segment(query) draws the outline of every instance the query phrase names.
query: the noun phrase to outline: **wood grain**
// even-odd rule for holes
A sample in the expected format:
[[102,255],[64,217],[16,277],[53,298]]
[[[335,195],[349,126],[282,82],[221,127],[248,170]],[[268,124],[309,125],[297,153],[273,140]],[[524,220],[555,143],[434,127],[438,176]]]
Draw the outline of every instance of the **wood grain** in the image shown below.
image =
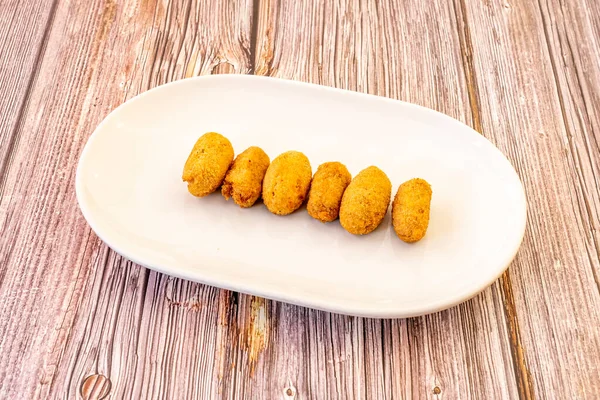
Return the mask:
[[18,131],[20,139],[12,151],[13,161],[7,175],[2,203],[1,236],[2,284],[0,288],[0,398],[77,398],[82,380],[90,374],[102,373],[112,381],[112,398],[206,398],[218,392],[219,373],[232,367],[222,361],[229,354],[224,345],[232,340],[227,329],[220,329],[219,320],[228,321],[229,309],[221,311],[221,305],[231,302],[216,289],[171,279],[131,264],[107,249],[92,233],[79,213],[74,194],[74,173],[80,151],[87,137],[107,113],[128,98],[155,85],[194,74],[207,73],[225,63],[239,72],[248,72],[251,4],[244,2],[208,8],[209,2],[180,1],[130,2],[97,1],[88,3],[60,1],[56,7],[53,25],[47,41],[47,49],[30,92],[28,110]]
[[26,112],[30,93],[37,76],[37,69],[45,51],[45,43],[54,18],[55,2],[28,2],[24,4],[18,1],[3,1],[0,5],[0,54],[4,55],[0,67],[0,195],[0,199],[4,191],[4,179],[12,161],[12,152],[19,140],[19,127]]
[[[599,174],[600,58],[600,6],[593,0],[431,1],[427,2],[359,0],[297,2],[290,0],[238,0],[230,2],[179,0],[110,0],[37,2],[32,0],[0,4],[0,294],[0,398],[78,398],[85,378],[98,373],[110,379],[110,398],[281,398],[285,399],[358,398],[472,399],[543,398],[592,399],[600,392],[600,330]],[[221,290],[151,272],[114,254],[92,233],[78,211],[73,189],[75,167],[85,140],[105,115],[125,100],[158,84],[201,74],[251,72],[366,92],[414,102],[439,110],[476,128],[507,154],[523,180],[529,202],[528,230],[521,251],[506,275],[476,298],[444,312],[406,320],[376,320],[341,316]],[[91,399],[107,387],[89,387],[83,387]]]
[[[598,268],[598,253],[594,249],[593,228],[598,222],[597,217],[577,205],[588,203],[591,210],[599,208],[596,199],[581,190],[582,182],[593,183],[589,176],[582,176],[584,164],[588,171],[598,168],[597,157],[592,158],[585,150],[584,140],[593,140],[594,136],[569,127],[565,118],[565,97],[559,90],[561,75],[567,71],[553,59],[559,41],[546,33],[550,25],[546,26],[543,20],[564,18],[559,14],[542,16],[543,7],[533,2],[520,1],[511,3],[489,2],[486,6],[467,1],[466,18],[471,29],[475,75],[474,83],[478,92],[483,132],[513,161],[524,183],[529,203],[529,222],[524,244],[509,273],[525,360],[531,375],[530,388],[523,388],[527,397],[554,398],[591,398],[597,391],[597,362],[600,358],[598,323],[600,315],[600,294],[593,275]],[[554,12],[562,8],[557,4],[544,10]],[[586,114],[574,105],[571,112]]]

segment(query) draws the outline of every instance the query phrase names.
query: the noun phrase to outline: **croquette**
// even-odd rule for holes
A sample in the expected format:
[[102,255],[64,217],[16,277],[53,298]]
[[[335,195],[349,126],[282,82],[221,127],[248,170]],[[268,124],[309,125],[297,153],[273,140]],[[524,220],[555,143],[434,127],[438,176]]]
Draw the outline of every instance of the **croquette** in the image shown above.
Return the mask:
[[213,132],[208,132],[201,136],[195,144],[184,166],[182,177],[183,181],[188,182],[188,191],[193,195],[199,197],[205,196],[215,191],[221,184],[233,160],[234,152],[233,148],[229,140],[220,134]]
[[349,232],[356,235],[361,235],[370,233],[378,227],[384,218],[390,203],[391,193],[391,183],[385,172],[374,166],[370,166],[359,173],[350,183],[343,195],[340,210],[340,222],[343,228]]
[[345,166],[339,162],[327,162],[320,165],[313,177],[308,197],[307,210],[310,216],[322,222],[331,222],[338,218],[341,200],[344,192],[352,179],[351,175]]
[[288,215],[301,207],[307,195],[310,186],[312,175],[311,165],[307,157],[303,153],[295,151],[289,151],[280,155],[274,159],[268,168],[264,178],[262,194],[264,204],[272,213],[280,215]]
[[251,207],[257,200],[261,194],[263,179],[270,163],[269,157],[261,148],[253,146],[236,156],[234,161],[226,175],[221,188],[222,194],[227,201],[231,197],[235,203],[243,208]]
[[430,206],[432,195],[432,190],[430,184],[426,181],[420,178],[416,178],[408,181],[399,186],[392,205],[392,221],[394,229],[398,237],[405,242],[412,243],[419,241],[425,236],[428,227],[430,215]]

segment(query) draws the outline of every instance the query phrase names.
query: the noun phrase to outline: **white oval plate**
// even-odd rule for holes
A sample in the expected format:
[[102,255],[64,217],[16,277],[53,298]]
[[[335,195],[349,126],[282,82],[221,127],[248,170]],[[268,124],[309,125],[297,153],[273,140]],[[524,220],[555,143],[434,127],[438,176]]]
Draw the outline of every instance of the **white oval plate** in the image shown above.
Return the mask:
[[[385,98],[291,81],[243,75],[222,75],[193,78],[170,83],[142,94],[118,107],[99,125],[84,148],[77,171],[76,194],[83,214],[96,234],[115,251],[137,263],[163,273],[224,288],[329,311],[368,317],[410,317],[449,308],[475,295],[497,279],[513,259],[523,238],[526,218],[526,204],[523,188],[515,171],[503,154],[480,134],[456,120],[427,108]],[[198,137],[208,131],[220,132],[230,139],[237,154],[253,144],[262,147],[272,159],[285,150],[300,150],[310,158],[314,172],[321,162],[338,160],[346,164],[353,176],[369,165],[379,165],[393,182],[393,196],[399,184],[413,177],[422,177],[432,184],[433,196],[429,231],[421,242],[410,245],[399,241],[390,225],[390,211],[378,229],[366,236],[353,236],[342,229],[338,221],[326,225],[310,218],[304,208],[285,218],[270,214],[261,202],[249,209],[241,209],[218,192],[202,199],[191,196],[181,178],[183,164]]]

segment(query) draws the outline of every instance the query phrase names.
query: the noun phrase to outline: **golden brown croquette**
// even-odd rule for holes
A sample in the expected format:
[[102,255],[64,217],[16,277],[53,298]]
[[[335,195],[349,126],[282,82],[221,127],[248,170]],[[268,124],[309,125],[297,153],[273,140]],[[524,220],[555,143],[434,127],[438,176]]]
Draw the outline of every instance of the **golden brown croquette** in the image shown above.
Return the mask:
[[327,162],[320,165],[313,177],[308,197],[307,210],[310,216],[322,222],[330,222],[338,218],[341,200],[344,192],[352,179],[351,175],[345,166],[339,162]]
[[420,178],[416,178],[408,181],[399,186],[392,205],[392,221],[394,229],[399,238],[405,242],[410,243],[416,242],[422,239],[425,235],[428,227],[430,215],[430,206],[432,195],[432,190],[430,184],[426,181]]
[[220,134],[213,132],[208,132],[200,137],[195,144],[184,166],[182,177],[183,181],[188,182],[188,191],[193,195],[199,197],[205,196],[215,191],[221,184],[229,167],[233,160],[234,153],[233,148],[229,140]]
[[267,170],[263,183],[262,197],[265,205],[272,213],[280,215],[286,215],[291,213],[298,209],[304,201],[308,192],[310,186],[312,174],[311,166],[309,160],[303,153],[296,151],[288,151],[275,158]]
[[268,156],[261,148],[253,146],[247,149],[236,157],[225,177],[222,187],[222,194],[227,201],[231,197],[235,203],[241,207],[246,208],[250,207],[256,202],[260,195],[262,190],[262,184],[266,171],[270,164],[270,160]]
[[349,232],[357,235],[368,234],[377,228],[384,218],[388,208],[391,196],[391,183],[385,172],[374,166],[370,166],[359,173],[350,183],[343,195],[340,210],[340,222],[343,228]]

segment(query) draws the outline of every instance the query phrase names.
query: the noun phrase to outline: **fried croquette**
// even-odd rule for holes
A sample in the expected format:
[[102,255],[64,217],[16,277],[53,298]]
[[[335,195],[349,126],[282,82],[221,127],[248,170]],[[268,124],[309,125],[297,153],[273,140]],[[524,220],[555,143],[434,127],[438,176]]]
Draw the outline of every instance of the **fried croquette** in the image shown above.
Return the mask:
[[394,229],[398,237],[405,242],[410,243],[416,242],[422,239],[425,235],[428,227],[430,215],[430,206],[432,195],[432,190],[430,184],[426,181],[419,178],[414,178],[400,185],[393,201],[392,208],[392,221]]
[[265,205],[272,213],[280,215],[287,215],[298,209],[304,201],[308,192],[310,186],[312,175],[311,165],[307,157],[303,153],[295,151],[288,151],[280,155],[273,160],[266,172],[263,183],[262,197]]
[[221,191],[226,200],[232,198],[235,203],[243,208],[251,207],[258,199],[262,190],[262,182],[270,162],[268,155],[260,148],[254,146],[247,149],[236,157],[227,173],[223,182]]
[[338,218],[341,200],[344,192],[352,179],[351,175],[345,166],[339,162],[327,162],[320,165],[313,177],[308,197],[307,210],[310,216],[322,222],[331,222]]
[[188,191],[193,195],[199,197],[205,196],[215,191],[221,184],[233,160],[234,152],[233,148],[229,140],[220,134],[213,132],[208,132],[201,136],[195,144],[184,166],[182,177],[183,181],[188,182]]
[[384,218],[390,203],[391,193],[391,183],[385,172],[374,166],[370,166],[359,173],[350,183],[343,195],[340,210],[340,222],[343,228],[349,232],[356,235],[368,234],[377,228]]

